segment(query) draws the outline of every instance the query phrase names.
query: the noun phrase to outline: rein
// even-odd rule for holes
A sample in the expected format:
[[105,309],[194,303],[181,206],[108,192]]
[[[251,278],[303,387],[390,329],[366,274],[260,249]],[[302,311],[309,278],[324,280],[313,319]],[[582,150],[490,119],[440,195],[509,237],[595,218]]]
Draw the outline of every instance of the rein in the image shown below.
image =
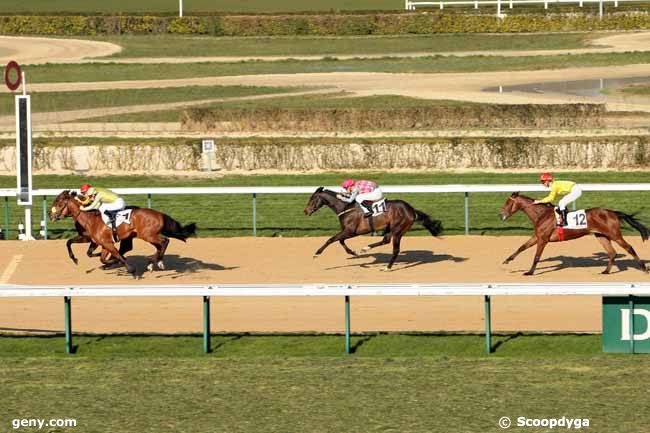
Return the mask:
[[337,217],[340,217],[345,214],[355,210],[357,208],[353,207],[352,208],[345,210],[337,214]]

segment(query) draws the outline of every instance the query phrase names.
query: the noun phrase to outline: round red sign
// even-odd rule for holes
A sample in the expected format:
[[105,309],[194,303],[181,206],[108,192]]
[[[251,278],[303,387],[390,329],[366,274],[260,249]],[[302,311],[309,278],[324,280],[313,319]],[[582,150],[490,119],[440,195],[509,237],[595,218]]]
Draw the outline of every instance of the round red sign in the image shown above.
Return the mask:
[[[22,76],[20,67],[16,61],[10,61],[7,65],[5,69],[4,79],[7,86],[11,91],[17,90],[20,85],[22,80]],[[16,72],[16,78],[12,82],[12,76],[11,72],[12,70]]]

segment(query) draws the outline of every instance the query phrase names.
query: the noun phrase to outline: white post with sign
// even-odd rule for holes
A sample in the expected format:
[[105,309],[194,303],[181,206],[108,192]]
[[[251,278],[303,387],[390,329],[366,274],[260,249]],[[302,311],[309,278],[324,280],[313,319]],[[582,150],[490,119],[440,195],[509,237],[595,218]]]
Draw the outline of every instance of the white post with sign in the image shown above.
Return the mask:
[[[25,220],[24,222],[25,232],[21,239],[24,240],[32,240],[32,136],[31,113],[31,103],[30,96],[26,94],[25,75],[22,73],[18,64],[12,61],[7,66],[5,70],[5,81],[8,87],[11,91],[15,91],[22,84],[23,88],[22,95],[15,95],[16,125],[16,166],[17,188],[16,192],[17,200],[17,205],[25,207]],[[11,77],[12,73],[17,76],[15,80]]]
[[215,145],[214,140],[204,139],[202,142],[202,148],[203,170],[206,171],[212,171],[216,170],[214,158],[215,158]]

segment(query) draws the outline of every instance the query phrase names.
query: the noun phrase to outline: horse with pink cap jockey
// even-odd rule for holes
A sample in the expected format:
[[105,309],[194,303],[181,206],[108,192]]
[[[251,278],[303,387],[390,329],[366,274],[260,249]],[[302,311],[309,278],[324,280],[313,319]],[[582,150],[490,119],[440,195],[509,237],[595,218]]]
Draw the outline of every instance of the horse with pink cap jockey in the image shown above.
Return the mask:
[[[358,203],[366,215],[372,214],[370,207],[372,202],[373,202],[383,199],[383,193],[374,181],[360,180],[356,181],[352,179],[347,179],[342,182],[342,187],[346,190],[347,194],[338,194],[337,198],[347,203],[355,201]],[[364,204],[365,201],[371,204]]]

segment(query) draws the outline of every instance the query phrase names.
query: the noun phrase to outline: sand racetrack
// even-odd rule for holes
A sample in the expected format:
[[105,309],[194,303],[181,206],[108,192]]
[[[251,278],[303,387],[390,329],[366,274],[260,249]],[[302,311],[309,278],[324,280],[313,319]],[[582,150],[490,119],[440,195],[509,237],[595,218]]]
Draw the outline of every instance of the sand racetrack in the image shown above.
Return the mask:
[[[567,243],[548,245],[535,277],[523,277],[531,262],[533,250],[526,251],[510,265],[501,265],[502,260],[524,241],[526,237],[451,236],[444,238],[406,237],[402,243],[403,252],[392,273],[380,272],[392,251],[387,247],[379,248],[359,258],[348,258],[338,245],[333,245],[317,260],[311,256],[325,238],[232,238],[192,239],[186,244],[173,240],[166,256],[167,270],[142,274],[146,266],[146,256],[152,253],[151,247],[137,240],[129,260],[137,266],[142,277],[136,280],[119,270],[100,270],[98,260],[85,257],[85,246],[77,245],[74,249],[81,262],[76,266],[66,257],[64,241],[0,241],[0,284],[114,285],[276,283],[347,283],[524,282],[647,282],[650,277],[638,269],[631,257],[620,255],[612,275],[600,275],[605,265],[605,256],[598,242],[590,237]],[[484,328],[482,297],[352,297],[352,331],[480,331]],[[327,297],[261,297],[257,298],[213,298],[213,331],[305,332],[312,331],[341,332],[343,324],[343,299]],[[196,298],[76,298],[73,303],[74,330],[78,332],[200,332],[202,300]],[[601,327],[600,298],[591,296],[523,297],[506,296],[493,299],[493,329],[497,331],[564,331],[597,332]],[[61,331],[63,327],[63,305],[61,299],[0,299],[0,331]],[[642,258],[648,258],[650,252],[637,236],[628,238]],[[357,250],[371,240],[367,237],[350,240],[348,244]]]

